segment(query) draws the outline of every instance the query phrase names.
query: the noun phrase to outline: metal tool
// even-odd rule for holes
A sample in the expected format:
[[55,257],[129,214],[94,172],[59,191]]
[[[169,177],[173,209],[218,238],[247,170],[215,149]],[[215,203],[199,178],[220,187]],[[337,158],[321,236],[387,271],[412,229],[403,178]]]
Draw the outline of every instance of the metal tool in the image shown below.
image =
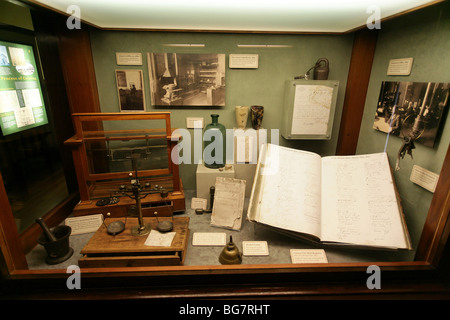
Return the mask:
[[404,136],[406,137],[403,137],[402,145],[399,150],[398,152],[396,166],[396,170],[398,170],[400,169],[399,165],[400,159],[403,159],[405,155],[405,154],[409,154],[413,159],[412,150],[415,149],[414,139],[409,136]]

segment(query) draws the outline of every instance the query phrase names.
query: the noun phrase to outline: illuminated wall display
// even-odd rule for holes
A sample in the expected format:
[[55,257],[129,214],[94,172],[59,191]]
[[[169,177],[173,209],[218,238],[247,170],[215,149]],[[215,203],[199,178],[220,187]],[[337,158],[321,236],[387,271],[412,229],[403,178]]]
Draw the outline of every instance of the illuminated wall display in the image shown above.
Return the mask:
[[8,42],[0,41],[0,126],[3,136],[43,125],[48,123],[38,72],[32,46]]

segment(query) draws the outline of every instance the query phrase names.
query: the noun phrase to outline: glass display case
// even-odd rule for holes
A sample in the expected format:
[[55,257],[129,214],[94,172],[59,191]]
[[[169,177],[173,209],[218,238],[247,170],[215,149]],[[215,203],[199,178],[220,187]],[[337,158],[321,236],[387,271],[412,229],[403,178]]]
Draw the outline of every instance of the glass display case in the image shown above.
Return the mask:
[[178,141],[178,137],[172,135],[172,131],[170,123],[170,112],[162,112],[140,113],[93,113],[73,114],[73,120],[76,134],[65,142],[72,150],[79,188],[81,201],[74,210],[74,216],[96,213],[102,213],[113,217],[135,215],[135,201],[131,195],[131,188],[134,184],[139,183],[142,200],[142,215],[147,216],[153,216],[156,211],[159,216],[169,216],[176,212],[183,212],[185,208],[185,199],[177,165],[171,158],[171,154]]

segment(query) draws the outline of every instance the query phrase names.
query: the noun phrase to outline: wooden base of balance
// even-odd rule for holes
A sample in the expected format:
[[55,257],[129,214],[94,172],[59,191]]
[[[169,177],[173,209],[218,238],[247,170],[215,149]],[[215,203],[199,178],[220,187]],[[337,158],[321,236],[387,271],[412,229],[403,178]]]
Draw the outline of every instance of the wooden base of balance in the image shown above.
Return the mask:
[[105,223],[101,226],[81,252],[83,256],[79,261],[79,267],[84,268],[113,267],[167,266],[178,265],[183,265],[186,253],[189,236],[189,217],[168,217],[153,218],[143,217],[144,225],[148,225],[152,231],[156,232],[158,222],[169,221],[173,222],[173,230],[171,231],[176,233],[170,246],[165,247],[161,246],[149,246],[145,244],[149,234],[141,235],[136,235],[134,231],[139,224],[137,218],[128,218],[126,221],[125,230],[119,234],[115,235],[111,235],[107,233],[107,226],[114,221],[120,221],[125,222],[125,218],[113,218],[105,219]]

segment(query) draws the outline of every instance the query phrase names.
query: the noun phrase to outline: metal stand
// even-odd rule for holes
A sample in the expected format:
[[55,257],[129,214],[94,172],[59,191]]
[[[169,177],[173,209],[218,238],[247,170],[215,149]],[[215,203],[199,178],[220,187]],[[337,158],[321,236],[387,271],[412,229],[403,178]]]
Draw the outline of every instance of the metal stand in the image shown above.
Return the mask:
[[[150,224],[145,224],[143,218],[141,200],[151,193],[160,193],[162,197],[167,196],[167,192],[161,188],[160,190],[156,189],[145,193],[141,193],[141,187],[138,178],[138,174],[136,162],[136,158],[132,157],[132,163],[133,169],[135,172],[135,180],[132,184],[131,191],[132,195],[126,195],[135,200],[138,217],[138,221],[139,225],[131,229],[131,234],[135,236],[139,236],[148,235],[152,229]],[[172,228],[164,224],[160,227],[158,226],[158,230],[165,232],[172,230]],[[124,194],[127,192],[123,186],[121,189]],[[129,176],[132,176],[131,172]]]
[[[139,225],[135,227],[131,230],[131,234],[135,236],[141,236],[149,234],[151,230],[151,226],[148,224],[144,224],[142,212],[141,201],[141,195],[139,186],[137,182],[132,188],[133,195],[136,202],[136,205],[138,213],[138,219]],[[137,176],[137,171],[136,173],[136,178]]]

